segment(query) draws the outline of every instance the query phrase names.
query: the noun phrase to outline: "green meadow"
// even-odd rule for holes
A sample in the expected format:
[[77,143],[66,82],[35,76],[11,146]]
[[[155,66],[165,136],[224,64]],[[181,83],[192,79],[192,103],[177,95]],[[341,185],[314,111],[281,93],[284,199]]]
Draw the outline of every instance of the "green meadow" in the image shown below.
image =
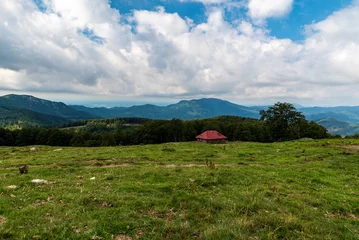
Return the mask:
[[[359,239],[359,140],[334,139],[330,140],[296,141],[266,144],[241,142],[233,142],[223,145],[209,145],[197,143],[173,143],[157,145],[125,146],[93,148],[67,148],[43,146],[0,147],[0,239],[115,239],[119,240],[140,239]],[[20,174],[18,167],[28,164],[28,174]],[[34,179],[47,180],[42,183],[32,183]]]

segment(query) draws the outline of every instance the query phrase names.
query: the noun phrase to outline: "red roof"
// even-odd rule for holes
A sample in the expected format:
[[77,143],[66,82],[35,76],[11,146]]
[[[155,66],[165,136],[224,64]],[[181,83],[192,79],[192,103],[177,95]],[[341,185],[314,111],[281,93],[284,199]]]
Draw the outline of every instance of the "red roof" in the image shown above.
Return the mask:
[[212,140],[224,139],[228,138],[226,137],[217,131],[215,130],[210,130],[206,131],[196,137],[197,139]]

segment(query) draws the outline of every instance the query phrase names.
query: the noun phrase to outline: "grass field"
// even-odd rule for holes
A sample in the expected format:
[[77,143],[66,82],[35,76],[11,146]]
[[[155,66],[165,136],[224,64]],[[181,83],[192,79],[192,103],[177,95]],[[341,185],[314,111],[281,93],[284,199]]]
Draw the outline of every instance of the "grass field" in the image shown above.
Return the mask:
[[[123,147],[83,148],[64,148],[43,146],[23,147],[0,147],[0,239],[115,239],[119,240],[138,239],[359,239],[359,140],[343,140],[300,141],[266,144],[240,142],[223,145],[209,145],[194,143],[177,143]],[[24,164],[30,165],[28,174],[19,175],[18,167]],[[32,179],[45,179],[47,183],[32,183]],[[207,166],[206,161],[215,163]]]

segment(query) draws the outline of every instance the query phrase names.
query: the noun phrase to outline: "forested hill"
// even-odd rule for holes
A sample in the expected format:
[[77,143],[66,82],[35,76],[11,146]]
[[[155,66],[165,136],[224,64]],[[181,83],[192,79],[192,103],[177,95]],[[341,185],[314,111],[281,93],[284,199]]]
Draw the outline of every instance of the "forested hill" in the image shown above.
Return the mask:
[[318,124],[324,127],[333,135],[337,135],[346,136],[355,135],[359,133],[359,124],[352,124],[344,121],[340,121],[336,119],[332,118],[326,118],[315,121],[318,123]]
[[13,94],[0,97],[0,107],[11,109],[25,109],[43,114],[60,117],[68,119],[75,120],[92,118],[95,117],[88,113],[79,111],[70,107],[65,104],[61,102],[55,102],[37,98],[32,96],[26,95],[18,95]]
[[17,129],[25,128],[42,127],[44,126],[49,127],[56,127],[64,124],[70,121],[65,118],[54,116],[43,114],[26,109],[17,109],[5,108],[0,106],[0,128]]
[[13,94],[0,97],[0,127],[13,128],[43,127],[55,127],[66,123],[75,120],[97,118],[88,113],[79,111],[72,108],[61,102],[54,102],[37,98],[32,96],[24,95],[15,95]]
[[255,118],[259,118],[259,110],[255,108],[252,108],[239,105],[223,100],[211,98],[204,98],[205,99],[179,101],[181,102],[163,107],[154,105],[144,105],[128,107],[102,108],[89,108],[82,106],[70,106],[78,110],[86,112],[87,113],[105,118],[122,117],[138,117],[156,119],[171,119],[176,118],[184,120],[199,119],[225,115],[232,116],[237,116]]

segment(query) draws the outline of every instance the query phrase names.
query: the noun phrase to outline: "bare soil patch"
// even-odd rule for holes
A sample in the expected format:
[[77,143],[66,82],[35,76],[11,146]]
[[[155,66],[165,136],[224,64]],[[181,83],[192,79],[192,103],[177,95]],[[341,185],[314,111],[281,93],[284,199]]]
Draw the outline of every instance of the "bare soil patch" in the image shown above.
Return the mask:
[[359,150],[359,145],[348,145],[350,146],[345,146],[342,148],[351,149]]
[[4,222],[5,223],[6,220],[5,217],[4,217],[0,215],[0,224],[1,226]]
[[326,213],[323,215],[327,218],[332,218],[347,219],[352,219],[358,221],[359,221],[359,217],[355,216],[356,215],[350,214],[345,215],[338,213]]
[[116,235],[118,236],[114,236],[113,239],[116,240],[132,240],[132,237],[131,237],[127,235]]
[[[182,167],[186,168],[197,167],[207,167],[207,165],[203,164],[157,164],[159,165],[155,165],[155,167],[172,168]],[[112,168],[123,167],[127,167],[140,166],[135,164],[129,163],[120,163],[118,164],[112,164],[100,166],[87,166],[84,168]],[[237,166],[234,164],[215,164],[215,166],[226,166],[230,167]]]
[[[196,167],[207,167],[207,165],[205,164],[168,164],[164,165],[156,165],[159,167],[170,168],[183,167],[187,168]],[[215,164],[215,166],[225,166],[232,167],[237,165],[234,164]]]
[[87,166],[84,168],[110,168],[125,167],[132,167],[137,165],[130,163],[119,163],[117,164],[113,164],[98,166],[95,165],[91,166]]
[[[115,164],[110,164],[96,165],[96,164],[88,166],[82,166],[85,168],[110,168],[125,167],[129,167],[140,166],[133,163],[113,163]],[[156,164],[156,167],[171,168],[184,167],[182,168],[203,167],[209,167],[205,164]],[[262,164],[249,164],[245,163],[245,164],[241,163],[235,164],[231,164],[227,163],[229,164],[214,164],[215,167],[224,167],[245,166],[262,166]],[[53,166],[53,164],[36,164],[32,165],[29,165],[29,167],[42,167]],[[0,169],[16,169],[20,166],[16,165],[17,166],[11,165],[13,166],[1,166]],[[94,160],[90,160],[88,161],[84,161],[82,162],[93,163],[93,162],[98,163],[102,161]],[[106,160],[109,161],[113,161],[111,160]]]

